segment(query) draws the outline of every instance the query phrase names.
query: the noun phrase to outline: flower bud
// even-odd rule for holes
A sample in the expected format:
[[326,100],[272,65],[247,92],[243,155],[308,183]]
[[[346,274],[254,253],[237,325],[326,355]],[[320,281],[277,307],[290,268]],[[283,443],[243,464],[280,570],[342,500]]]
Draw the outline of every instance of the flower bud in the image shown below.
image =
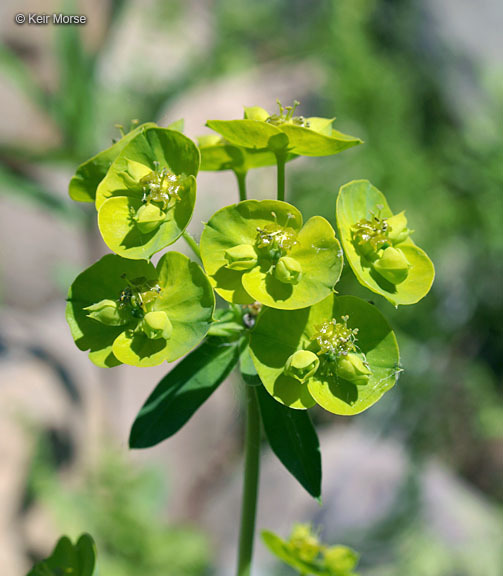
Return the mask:
[[278,261],[275,267],[274,274],[276,279],[283,283],[295,285],[301,280],[302,270],[300,264],[293,258],[287,256],[283,256]]
[[162,311],[155,311],[146,313],[143,319],[142,326],[143,332],[151,339],[163,339],[168,340],[171,336],[173,328],[172,324],[166,312]]
[[375,270],[388,281],[395,285],[404,281],[407,277],[410,266],[406,258],[401,250],[393,247],[387,247],[382,253],[379,259],[378,259],[372,264]]
[[107,326],[120,326],[126,324],[127,320],[116,301],[109,299],[104,299],[99,302],[84,308],[84,310],[89,311],[87,317],[91,318],[98,321]]
[[395,245],[407,239],[411,231],[407,227],[407,219],[403,210],[402,212],[386,219],[389,228],[388,235],[389,240]]
[[142,205],[138,210],[135,217],[136,224],[141,233],[147,234],[152,232],[158,228],[162,222],[166,220],[166,215],[157,205],[150,203]]
[[314,375],[318,368],[320,363],[318,356],[311,351],[303,350],[298,350],[288,358],[285,364],[284,371],[285,375],[292,377],[302,382]]
[[257,255],[253,246],[249,244],[240,244],[242,245],[235,246],[226,250],[224,255],[228,263],[226,267],[233,270],[242,271],[253,269],[257,264]]
[[325,568],[327,568],[330,573],[339,574],[346,574],[351,572],[355,567],[358,561],[358,555],[352,550],[344,546],[334,546],[325,550],[324,555]]
[[347,353],[349,354],[339,356],[337,360],[336,372],[339,377],[356,385],[364,385],[368,382],[371,372],[360,357],[354,353]]
[[294,553],[296,553],[300,559],[306,562],[312,562],[319,554],[321,547],[318,538],[313,533],[309,524],[297,524],[293,530],[289,542],[290,547]]

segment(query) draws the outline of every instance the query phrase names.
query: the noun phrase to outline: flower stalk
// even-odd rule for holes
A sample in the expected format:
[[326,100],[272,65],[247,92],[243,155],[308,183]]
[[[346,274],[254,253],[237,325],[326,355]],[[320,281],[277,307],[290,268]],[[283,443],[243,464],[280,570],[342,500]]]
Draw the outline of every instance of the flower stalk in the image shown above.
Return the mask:
[[245,464],[243,490],[241,514],[241,519],[238,560],[237,576],[250,576],[251,570],[254,543],[256,515],[259,481],[260,457],[260,437],[261,425],[258,401],[255,388],[251,386],[246,386],[246,404],[247,408],[245,446]]

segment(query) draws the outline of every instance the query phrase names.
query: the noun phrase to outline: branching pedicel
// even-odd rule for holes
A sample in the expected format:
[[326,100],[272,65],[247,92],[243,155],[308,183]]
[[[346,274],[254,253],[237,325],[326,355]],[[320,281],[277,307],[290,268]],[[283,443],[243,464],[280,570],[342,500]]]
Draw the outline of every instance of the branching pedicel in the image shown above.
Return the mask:
[[[259,465],[260,423],[276,456],[315,499],[321,496],[321,464],[318,439],[306,410],[316,404],[333,413],[350,416],[371,407],[397,381],[399,357],[395,335],[379,310],[362,299],[335,293],[345,256],[360,283],[396,305],[415,303],[428,293],[435,273],[430,259],[412,242],[404,213],[392,214],[382,193],[365,180],[350,182],[339,190],[336,214],[339,238],[328,221],[317,215],[304,222],[300,210],[285,201],[285,165],[299,156],[331,156],[362,142],[333,128],[331,118],[293,116],[298,105],[283,106],[273,115],[260,107],[246,108],[243,120],[211,120],[206,124],[219,135],[201,137],[199,147],[178,131],[180,123],[164,129],[151,123],[138,126],[115,144],[79,167],[70,184],[70,195],[77,201],[95,202],[99,227],[107,246],[117,255],[107,255],[77,277],[68,294],[67,319],[76,343],[100,368],[125,364],[151,366],[185,357],[158,385],[134,421],[129,442],[132,448],[148,448],[176,433],[239,363],[247,401],[246,461],[237,576],[249,576],[252,560]],[[323,547],[308,526],[298,526],[287,543],[267,532],[263,539],[277,556],[304,574],[350,576],[358,557],[346,547]],[[240,202],[218,210],[205,224],[199,245],[186,232],[194,207],[198,169],[217,171],[232,170],[237,176]],[[248,170],[277,164],[278,176],[277,200],[247,200],[246,177]],[[205,268],[174,251],[166,252],[155,268],[149,259],[183,235]],[[214,291],[228,304],[216,310]],[[298,438],[303,438],[303,450],[297,449]]]

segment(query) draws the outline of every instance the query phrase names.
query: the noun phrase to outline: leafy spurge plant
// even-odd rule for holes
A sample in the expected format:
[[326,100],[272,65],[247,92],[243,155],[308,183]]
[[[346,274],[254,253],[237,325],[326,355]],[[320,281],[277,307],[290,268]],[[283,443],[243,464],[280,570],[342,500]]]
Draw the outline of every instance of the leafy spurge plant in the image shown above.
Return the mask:
[[[206,124],[219,134],[199,138],[199,147],[181,133],[181,121],[162,129],[151,123],[138,126],[109,148],[80,166],[70,184],[71,198],[96,204],[99,228],[107,245],[115,254],[106,256],[79,275],[68,292],[67,319],[76,343],[100,367],[112,367],[122,363],[143,367],[182,359],[160,382],[136,417],[129,440],[131,448],[147,448],[173,435],[181,428],[238,364],[243,378],[247,407],[245,474],[237,575],[248,576],[251,569],[259,470],[259,443],[262,427],[275,455],[314,498],[321,497],[321,460],[318,437],[306,410],[316,404],[335,414],[353,415],[367,409],[394,385],[401,370],[397,342],[391,327],[376,307],[357,297],[335,293],[345,255],[359,282],[396,305],[415,303],[427,294],[433,281],[433,265],[424,252],[414,244],[404,212],[392,214],[383,194],[366,181],[349,182],[339,190],[336,215],[341,245],[330,223],[319,215],[304,222],[299,209],[285,201],[285,164],[299,156],[330,156],[362,142],[332,129],[333,119],[296,116],[296,103],[272,114],[259,107],[245,108],[244,119],[227,121],[211,120]],[[357,558],[349,549],[322,547],[306,527],[298,527],[287,544],[270,535],[264,540],[284,560],[308,574],[351,575]],[[186,231],[194,209],[198,169],[215,171],[232,170],[237,176],[240,202],[218,210],[205,225],[199,245]],[[277,199],[247,200],[246,175],[250,169],[277,164]],[[174,251],[166,252],[155,267],[149,258],[177,240],[182,235],[205,268]],[[216,311],[214,292],[225,301]]]

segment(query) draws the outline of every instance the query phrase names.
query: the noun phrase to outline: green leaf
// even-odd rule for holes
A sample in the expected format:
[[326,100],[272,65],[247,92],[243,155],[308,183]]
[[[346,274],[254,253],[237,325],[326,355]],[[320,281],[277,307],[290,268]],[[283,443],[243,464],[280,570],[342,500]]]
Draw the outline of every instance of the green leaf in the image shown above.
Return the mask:
[[124,136],[110,147],[99,153],[79,166],[69,185],[69,195],[73,200],[81,202],[94,202],[95,200],[97,187],[106,174],[111,165],[123,149],[139,134],[146,129],[157,126],[153,123],[146,123],[139,126]]
[[208,340],[185,358],[161,380],[140,411],[133,424],[129,440],[130,448],[147,448],[153,446],[175,434],[182,428],[197,410],[226,378],[238,362],[243,341],[230,345],[220,343],[216,340]]
[[314,498],[321,498],[321,481],[322,475],[320,447],[316,431],[307,412],[295,410],[286,407],[274,400],[261,385],[257,390],[262,419],[266,436],[273,451],[287,469]]
[[[156,268],[150,263],[143,261],[128,260],[116,255],[108,255],[80,274],[70,288],[66,315],[76,344],[82,350],[90,350],[89,358],[98,366],[109,367],[122,363],[145,367],[176,360],[198,345],[205,336],[209,328],[214,308],[214,295],[208,279],[200,267],[185,256],[176,252],[168,252],[160,260]],[[125,317],[124,325],[109,326],[90,316],[89,307],[108,299],[118,303]],[[147,312],[164,311],[172,326],[172,332],[169,338],[148,338],[141,321]]]
[[[189,223],[194,209],[196,193],[196,177],[199,167],[200,158],[198,149],[192,141],[178,131],[161,128],[151,128],[143,131],[127,145],[116,159],[97,189],[96,200],[99,228],[104,240],[113,251],[125,257],[134,259],[149,258],[178,239]],[[159,213],[155,222],[150,220],[147,228],[142,218],[142,211],[149,207]]]
[[424,251],[417,247],[409,237],[394,246],[401,251],[410,265],[406,279],[398,284],[392,284],[376,271],[369,260],[359,252],[353,236],[354,225],[363,219],[369,220],[376,216],[382,219],[388,219],[393,216],[384,195],[367,180],[357,180],[344,185],[340,189],[337,201],[337,223],[342,244],[348,261],[359,282],[364,286],[374,292],[383,296],[395,306],[414,304],[423,298],[429,291],[432,285],[435,273],[433,264]]
[[[295,207],[285,202],[270,200],[248,200],[222,209],[215,213],[205,226],[201,239],[201,257],[206,270],[217,293],[227,301],[240,304],[247,304],[258,301],[271,307],[285,309],[295,309],[308,306],[323,299],[331,293],[340,276],[342,265],[342,250],[333,230],[329,223],[321,217],[312,217],[302,229],[302,216]],[[237,269],[229,264],[229,253],[238,247],[257,252],[256,265],[250,264],[249,269]],[[302,273],[293,284],[277,278],[276,268],[281,259],[282,255],[294,260],[295,265]],[[267,250],[262,247],[263,235],[267,236],[266,240],[277,244],[275,237],[287,238],[282,247],[274,246]]]
[[65,536],[60,539],[50,557],[36,564],[28,574],[27,576],[61,576],[65,575],[78,576],[97,576],[96,557],[96,551],[95,544],[91,536],[87,534],[82,534],[75,545]]
[[[267,391],[279,402],[293,408],[303,409],[311,407],[316,403],[332,413],[343,415],[353,415],[364,411],[380,399],[385,392],[394,386],[400,371],[398,347],[395,336],[386,320],[375,307],[356,297],[331,295],[321,302],[309,308],[293,311],[266,309],[260,317],[251,335],[250,350],[257,371]],[[339,324],[346,314],[349,318],[347,324],[350,329],[357,329],[356,350],[369,366],[370,374],[368,381],[355,383],[342,379],[336,372],[337,363],[321,353],[317,341],[322,325],[335,319]],[[320,366],[315,374],[302,382],[284,373],[287,360],[298,350],[310,350],[320,355]]]

